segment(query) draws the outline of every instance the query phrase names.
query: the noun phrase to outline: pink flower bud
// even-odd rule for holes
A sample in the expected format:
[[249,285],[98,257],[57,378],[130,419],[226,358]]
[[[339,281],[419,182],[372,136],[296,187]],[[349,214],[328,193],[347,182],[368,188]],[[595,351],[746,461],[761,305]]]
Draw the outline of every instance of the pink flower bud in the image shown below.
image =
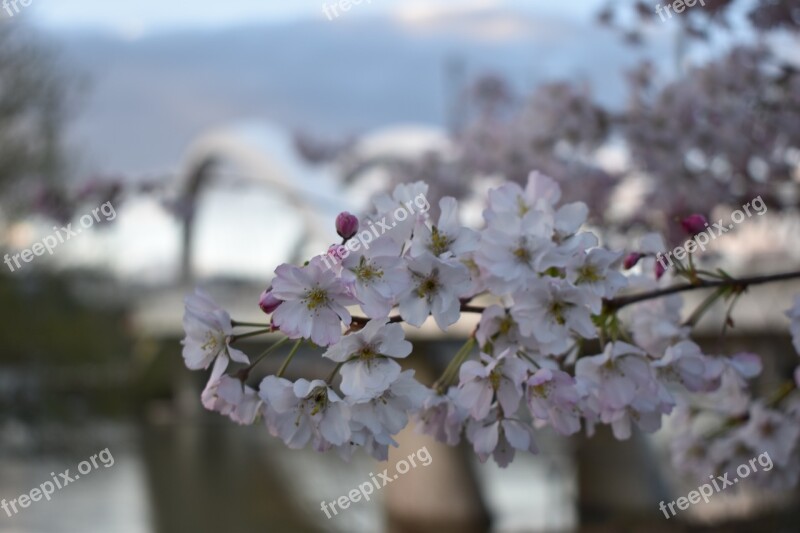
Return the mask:
[[624,260],[623,265],[626,270],[634,267],[639,261],[643,257],[643,254],[637,252],[633,252],[626,256]]
[[336,229],[338,234],[345,239],[349,239],[357,233],[359,226],[359,222],[357,217],[347,212],[341,212],[336,219]]
[[655,275],[656,279],[660,279],[663,275],[665,273],[666,269],[659,261],[656,261],[654,271],[655,269]]
[[688,216],[681,221],[681,225],[686,232],[691,235],[695,235],[704,231],[707,226],[707,219],[703,215],[699,214],[693,214]]
[[261,295],[259,301],[259,306],[264,313],[270,314],[276,310],[283,302],[283,301],[279,299],[272,295],[271,289],[266,289]]

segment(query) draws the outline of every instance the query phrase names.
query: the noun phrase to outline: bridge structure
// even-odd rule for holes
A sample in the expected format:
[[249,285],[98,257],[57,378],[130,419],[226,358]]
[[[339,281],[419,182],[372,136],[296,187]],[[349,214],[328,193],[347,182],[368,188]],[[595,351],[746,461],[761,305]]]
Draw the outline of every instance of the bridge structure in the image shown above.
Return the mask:
[[[242,122],[214,129],[198,137],[187,149],[176,183],[181,229],[180,271],[178,279],[168,288],[140,295],[134,316],[137,329],[147,337],[180,337],[183,299],[199,282],[238,320],[260,319],[259,311],[253,300],[263,288],[252,280],[220,279],[200,279],[197,270],[198,222],[203,216],[199,200],[203,194],[221,187],[218,178],[232,179],[239,185],[261,188],[292,212],[292,220],[300,226],[293,229],[294,240],[287,254],[270,258],[274,262],[265,273],[265,284],[273,267],[283,262],[300,263],[326,250],[336,237],[332,227],[336,215],[342,211],[361,213],[368,211],[371,194],[387,190],[392,183],[385,169],[389,164],[406,161],[410,162],[431,151],[444,152],[453,148],[445,133],[437,128],[417,125],[401,125],[384,128],[365,135],[337,159],[328,164],[313,166],[302,159],[295,147],[292,135],[285,130],[263,122]],[[237,205],[230,205],[231,217],[236,216]],[[286,222],[276,220],[274,227]]]

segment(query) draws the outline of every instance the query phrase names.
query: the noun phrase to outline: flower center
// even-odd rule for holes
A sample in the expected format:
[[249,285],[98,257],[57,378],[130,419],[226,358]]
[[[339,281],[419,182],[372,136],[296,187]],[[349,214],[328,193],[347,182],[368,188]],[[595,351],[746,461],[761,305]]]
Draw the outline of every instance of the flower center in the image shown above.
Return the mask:
[[429,298],[436,294],[440,287],[438,279],[438,271],[434,270],[430,275],[422,280],[417,289],[417,293],[420,298]]
[[502,378],[502,374],[496,369],[490,372],[489,376],[489,380],[492,386],[495,391],[499,388]]
[[326,304],[328,300],[327,293],[323,290],[319,288],[316,288],[307,293],[306,298],[306,303],[309,310],[313,310],[317,308]]
[[518,214],[522,218],[530,209],[528,205],[526,205],[526,204],[521,196],[517,196],[517,200]]
[[531,395],[542,398],[546,397],[548,392],[548,388],[547,384],[543,383],[535,386],[528,386],[528,389]]
[[364,346],[358,354],[359,360],[367,362],[371,361],[376,358],[379,354],[376,352],[372,346]]
[[315,415],[320,412],[322,412],[326,409],[328,402],[328,398],[327,391],[325,387],[317,387],[312,390],[307,399],[310,399],[313,403],[312,409],[310,413],[311,416]]
[[563,325],[566,323],[566,318],[564,317],[564,313],[568,306],[564,302],[558,301],[554,301],[550,303],[549,311],[558,325]]
[[437,227],[433,226],[429,248],[435,256],[439,256],[447,251],[452,241],[444,233],[440,233]]
[[512,328],[514,324],[513,318],[507,314],[499,323],[499,333],[503,335],[508,335]]
[[526,264],[530,264],[531,260],[531,254],[529,250],[522,245],[513,251],[514,256],[517,258],[518,262]]
[[218,347],[219,343],[218,339],[214,336],[212,332],[206,332],[206,342],[202,346],[203,351],[208,352],[216,352]]
[[357,278],[361,281],[368,282],[383,277],[383,271],[374,267],[366,262],[366,258],[362,256],[358,267],[354,271]]
[[597,282],[602,280],[602,278],[597,270],[594,265],[583,265],[578,271],[578,276],[576,280],[576,284]]

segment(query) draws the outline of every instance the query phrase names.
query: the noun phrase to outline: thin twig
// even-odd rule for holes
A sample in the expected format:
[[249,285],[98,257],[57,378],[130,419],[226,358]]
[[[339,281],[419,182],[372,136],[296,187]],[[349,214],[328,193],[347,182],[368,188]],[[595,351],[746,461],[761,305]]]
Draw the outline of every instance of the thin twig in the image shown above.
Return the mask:
[[276,375],[278,377],[282,377],[284,373],[288,367],[295,354],[302,343],[303,339],[299,339],[294,345],[284,361],[281,366]]
[[276,350],[291,339],[284,337],[269,347],[263,352],[247,367],[243,369],[239,372],[239,377],[242,382],[246,381],[254,368],[268,355],[272,352]]
[[230,336],[230,343],[232,344],[239,340],[246,338],[264,334],[268,333],[273,331],[272,328],[265,328],[267,329],[258,330],[242,334]]

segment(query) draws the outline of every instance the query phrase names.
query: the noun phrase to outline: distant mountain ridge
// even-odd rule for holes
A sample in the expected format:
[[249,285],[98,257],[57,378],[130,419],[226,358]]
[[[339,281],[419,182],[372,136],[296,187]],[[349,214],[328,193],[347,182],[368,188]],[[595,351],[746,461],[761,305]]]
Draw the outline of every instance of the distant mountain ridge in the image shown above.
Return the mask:
[[205,130],[233,120],[260,118],[290,129],[301,128],[327,135],[349,135],[396,122],[442,124],[446,121],[448,93],[444,66],[454,58],[463,63],[467,79],[489,71],[507,76],[519,90],[528,90],[542,81],[564,78],[590,81],[603,101],[619,101],[624,91],[623,70],[634,63],[635,58],[615,34],[586,22],[541,19],[497,9],[409,22],[388,17],[298,21],[214,31],[186,31],[150,36],[131,41],[89,32],[65,32],[53,34],[68,65],[89,78],[89,89],[70,127],[69,140],[85,171],[157,172],[175,168],[190,141]]

